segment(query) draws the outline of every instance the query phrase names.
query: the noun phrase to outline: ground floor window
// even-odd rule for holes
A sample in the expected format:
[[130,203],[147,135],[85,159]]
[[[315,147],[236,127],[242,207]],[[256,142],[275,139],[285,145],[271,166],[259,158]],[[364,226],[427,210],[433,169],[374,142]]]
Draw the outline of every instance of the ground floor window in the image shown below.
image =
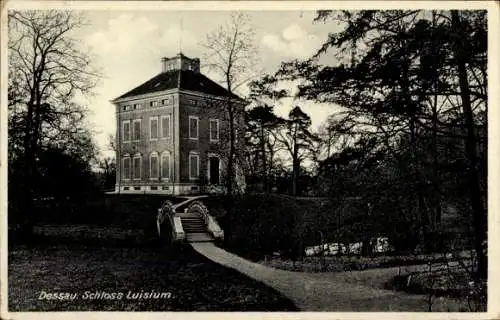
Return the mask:
[[208,171],[209,183],[212,184],[219,184],[220,182],[220,162],[219,158],[214,156],[210,156],[208,160]]
[[141,179],[141,175],[142,157],[139,155],[135,155],[133,161],[133,175],[134,179]]
[[162,154],[161,161],[161,174],[162,178],[166,180],[171,178],[171,169],[170,171],[171,163],[171,159],[170,154],[169,152],[165,152]]
[[156,179],[158,178],[159,170],[158,154],[154,153],[150,155],[150,179]]
[[190,153],[189,156],[189,175],[190,179],[198,179],[199,177],[199,155],[195,153]]
[[131,166],[131,161],[130,157],[127,156],[123,158],[122,163],[122,178],[125,180],[127,180],[131,178],[131,169],[130,164]]

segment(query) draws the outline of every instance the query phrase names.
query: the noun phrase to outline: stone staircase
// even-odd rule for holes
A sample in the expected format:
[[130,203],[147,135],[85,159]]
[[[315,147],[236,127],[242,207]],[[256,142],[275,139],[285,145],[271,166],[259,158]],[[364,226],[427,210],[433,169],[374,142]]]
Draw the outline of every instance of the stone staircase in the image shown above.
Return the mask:
[[181,213],[177,215],[179,215],[181,219],[182,227],[185,233],[185,237],[188,242],[212,242],[214,239],[208,232],[204,219],[197,213]]

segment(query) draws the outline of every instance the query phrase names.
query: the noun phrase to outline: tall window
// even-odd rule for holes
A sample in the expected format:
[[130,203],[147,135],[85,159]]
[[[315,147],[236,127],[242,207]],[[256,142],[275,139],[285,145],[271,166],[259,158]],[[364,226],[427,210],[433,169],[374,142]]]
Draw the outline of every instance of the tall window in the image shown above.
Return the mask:
[[159,171],[159,167],[158,154],[156,153],[152,153],[150,156],[150,179],[157,179],[158,177]]
[[161,134],[163,138],[171,137],[170,136],[171,129],[170,126],[170,119],[171,119],[170,115],[166,115],[161,117]]
[[195,153],[190,153],[189,156],[189,175],[190,179],[198,179],[199,175],[199,155]]
[[158,117],[151,117],[150,120],[150,139],[152,140],[156,140],[158,137]]
[[169,152],[165,152],[162,154],[161,161],[161,175],[163,179],[170,179],[171,177],[171,169],[170,171],[171,161],[170,154]]
[[219,123],[218,119],[210,119],[210,141],[218,141],[219,139]]
[[198,139],[199,129],[199,121],[198,117],[194,116],[189,116],[189,138],[192,139]]
[[141,179],[141,172],[142,158],[140,155],[136,155],[133,159],[133,177],[138,180]]
[[130,120],[127,120],[122,122],[122,141],[125,142],[130,141]]
[[122,160],[122,176],[124,180],[129,180],[131,177],[131,169],[130,164],[131,166],[131,160],[129,156],[125,156]]
[[135,141],[139,141],[141,138],[141,119],[136,119],[134,120],[133,121],[133,140]]

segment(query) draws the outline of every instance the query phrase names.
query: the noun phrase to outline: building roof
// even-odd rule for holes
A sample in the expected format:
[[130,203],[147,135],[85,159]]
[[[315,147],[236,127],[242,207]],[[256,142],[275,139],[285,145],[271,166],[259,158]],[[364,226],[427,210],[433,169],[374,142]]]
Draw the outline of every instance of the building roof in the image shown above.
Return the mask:
[[[188,70],[174,70],[166,72],[162,72],[133,89],[118,97],[115,100],[123,98],[161,91],[171,89],[176,89],[186,90],[203,93],[211,95],[225,97],[229,96],[229,92],[224,88],[201,73]],[[236,99],[243,100],[243,99],[232,93],[232,97]]]

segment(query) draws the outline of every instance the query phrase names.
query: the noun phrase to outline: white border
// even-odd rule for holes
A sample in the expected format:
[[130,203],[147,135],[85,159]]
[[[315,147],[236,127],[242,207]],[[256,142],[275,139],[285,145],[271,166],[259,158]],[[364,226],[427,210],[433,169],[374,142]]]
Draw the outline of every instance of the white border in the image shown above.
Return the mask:
[[[498,164],[498,155],[500,145],[498,104],[500,95],[498,91],[500,67],[498,59],[500,55],[498,35],[499,27],[499,7],[496,1],[330,1],[285,1],[281,2],[265,1],[222,1],[218,2],[212,1],[166,2],[130,1],[9,1],[1,3],[2,9],[0,20],[2,24],[0,40],[2,46],[1,63],[1,70],[7,70],[6,48],[7,42],[6,18],[8,9],[65,9],[70,8],[80,10],[132,10],[136,11],[163,10],[217,10],[221,11],[238,10],[261,10],[265,11],[278,10],[315,10],[321,8],[353,10],[360,9],[479,9],[488,9],[489,41],[488,65],[489,83],[489,130],[488,153],[489,166],[488,177],[489,268],[488,312],[480,314],[462,313],[331,313],[306,312],[296,313],[196,313],[190,312],[168,313],[155,312],[143,313],[132,312],[126,313],[125,317],[134,317],[152,319],[165,319],[166,314],[171,318],[199,318],[232,319],[236,317],[240,319],[274,319],[278,318],[299,319],[332,319],[341,317],[345,319],[374,319],[378,318],[397,319],[403,318],[422,319],[500,319],[499,271],[500,217],[497,211],[500,204],[499,191],[496,183],[499,179]],[[1,249],[1,263],[0,267],[2,304],[1,309],[2,318],[17,319],[31,318],[33,319],[82,318],[124,319],[124,312],[91,312],[75,313],[71,312],[21,313],[6,314],[7,308],[5,297],[7,297],[7,233],[2,231],[0,241]],[[2,205],[1,222],[3,228],[7,228],[7,140],[7,72],[2,72],[0,82],[1,89],[0,128],[0,177],[2,184],[0,199]]]

